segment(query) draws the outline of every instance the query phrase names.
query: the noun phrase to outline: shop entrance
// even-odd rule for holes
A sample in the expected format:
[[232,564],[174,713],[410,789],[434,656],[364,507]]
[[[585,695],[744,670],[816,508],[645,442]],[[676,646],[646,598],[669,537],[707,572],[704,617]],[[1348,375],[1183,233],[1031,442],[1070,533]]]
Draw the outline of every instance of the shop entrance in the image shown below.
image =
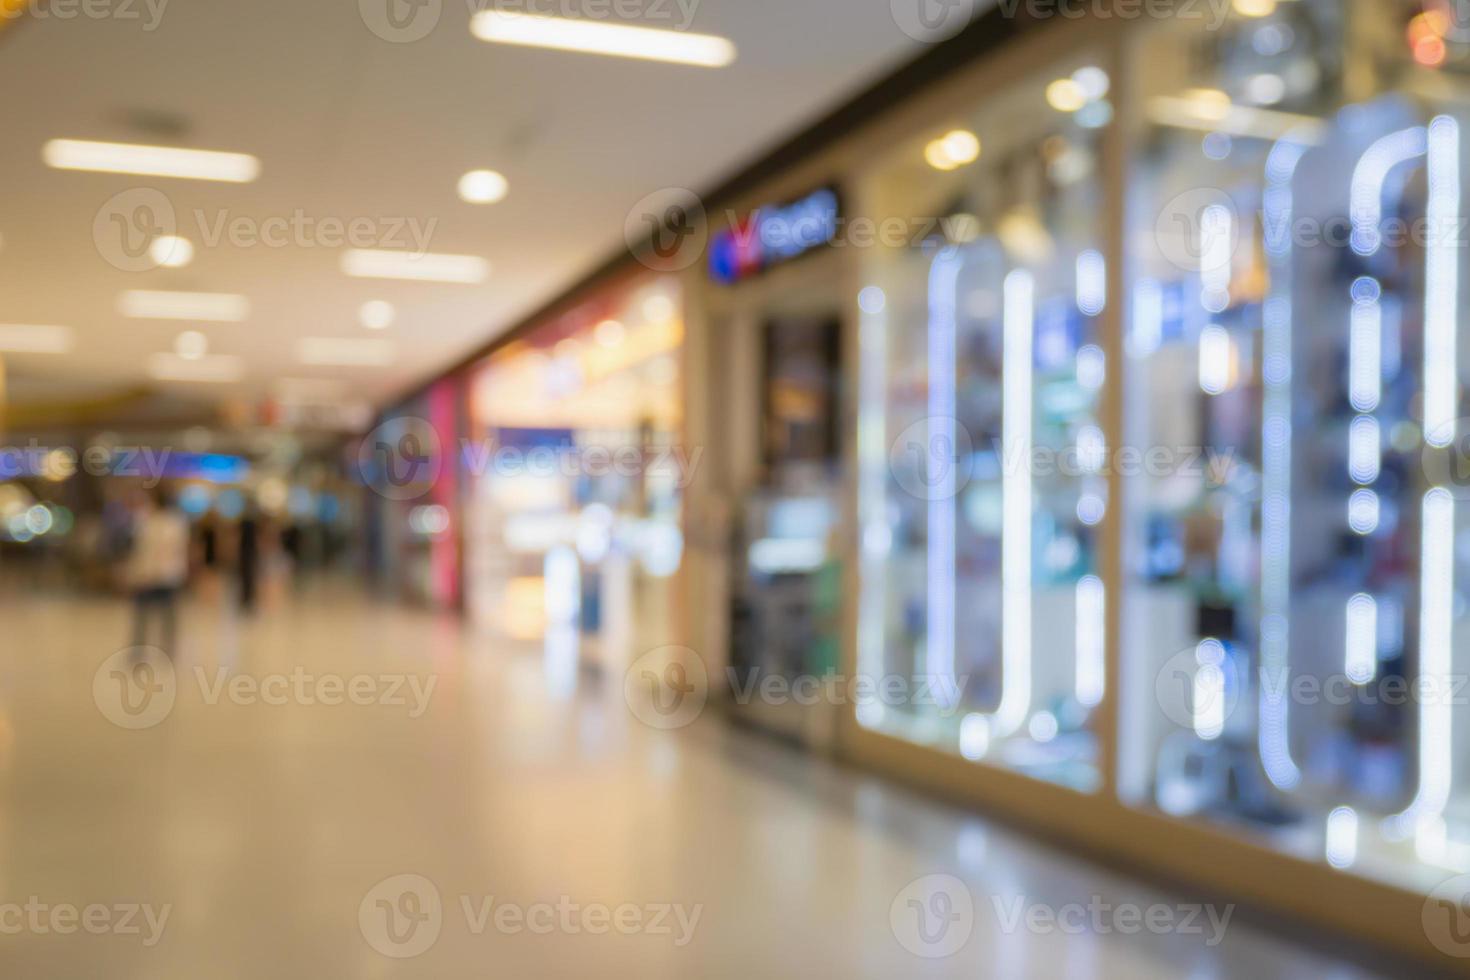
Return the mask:
[[712,297],[712,395],[726,410],[711,420],[712,434],[726,448],[718,480],[730,504],[725,576],[728,685],[737,718],[820,748],[835,745],[841,698],[834,695],[841,663],[844,498],[846,393],[843,386],[844,331],[839,255],[830,252],[814,255]]

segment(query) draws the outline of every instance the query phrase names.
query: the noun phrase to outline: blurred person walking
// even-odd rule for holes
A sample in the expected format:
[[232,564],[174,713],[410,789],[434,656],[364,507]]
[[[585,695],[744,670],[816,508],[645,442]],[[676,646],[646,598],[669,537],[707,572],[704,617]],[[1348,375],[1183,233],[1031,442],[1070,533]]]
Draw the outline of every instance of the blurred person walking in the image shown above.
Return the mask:
[[132,542],[125,566],[125,578],[134,595],[133,646],[143,646],[147,642],[149,620],[156,615],[161,625],[160,648],[173,658],[177,621],[177,597],[188,578],[190,534],[188,522],[184,515],[172,505],[162,490],[141,496],[135,513]]
[[241,611],[248,614],[253,613],[256,607],[260,570],[260,553],[261,539],[259,523],[253,504],[245,512],[238,525],[238,540],[236,550],[236,566],[239,588],[239,603]]

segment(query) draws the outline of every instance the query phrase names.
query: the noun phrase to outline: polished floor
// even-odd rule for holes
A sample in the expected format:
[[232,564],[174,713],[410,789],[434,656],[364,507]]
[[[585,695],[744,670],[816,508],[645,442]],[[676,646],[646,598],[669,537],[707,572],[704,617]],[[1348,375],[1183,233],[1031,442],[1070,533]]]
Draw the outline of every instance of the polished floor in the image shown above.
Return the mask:
[[39,596],[9,588],[0,608],[0,976],[22,978],[676,978],[1368,977],[1348,953],[1300,946],[1237,911],[1193,908],[1186,900],[1086,864],[973,815],[723,725],[712,713],[679,732],[655,732],[630,715],[619,678],[468,633],[457,621],[336,592],[313,593],[242,623],[207,601],[189,604],[180,630],[178,669],[127,659],[128,609],[115,601]]

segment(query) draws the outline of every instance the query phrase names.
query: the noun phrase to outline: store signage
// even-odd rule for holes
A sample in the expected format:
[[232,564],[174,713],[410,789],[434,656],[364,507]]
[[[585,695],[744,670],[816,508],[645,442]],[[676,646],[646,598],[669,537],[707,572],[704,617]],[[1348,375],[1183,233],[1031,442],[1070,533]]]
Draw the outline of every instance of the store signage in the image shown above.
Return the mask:
[[730,227],[713,235],[710,242],[709,275],[717,283],[732,284],[752,277],[772,267],[829,244],[838,234],[841,204],[834,188],[822,188],[794,202],[760,207],[743,219],[732,222]]

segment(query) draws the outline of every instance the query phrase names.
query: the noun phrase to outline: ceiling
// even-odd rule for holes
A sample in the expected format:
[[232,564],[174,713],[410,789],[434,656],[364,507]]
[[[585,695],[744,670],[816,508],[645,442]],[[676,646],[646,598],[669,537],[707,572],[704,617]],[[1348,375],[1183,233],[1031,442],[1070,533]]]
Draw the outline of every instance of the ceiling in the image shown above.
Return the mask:
[[[79,340],[71,354],[5,354],[13,391],[43,399],[51,385],[71,398],[145,386],[156,394],[215,402],[269,396],[280,379],[337,378],[352,395],[380,402],[493,338],[622,247],[625,216],[637,201],[662,187],[710,187],[922,47],[897,27],[888,0],[694,0],[693,30],[730,37],[740,52],[733,66],[712,69],[486,44],[468,31],[472,0],[443,0],[438,22],[422,40],[395,44],[370,31],[361,12],[384,0],[253,0],[249,3],[169,3],[165,0],[101,0],[104,10],[137,12],[137,19],[34,16],[0,36],[0,87],[10,93],[0,151],[0,323],[69,325]],[[483,256],[492,266],[483,285],[457,285],[348,278],[340,269],[341,248],[321,232],[293,233],[284,248],[212,239],[220,221],[296,217],[309,221],[371,219],[374,236],[399,224],[430,230],[430,251]],[[51,170],[42,163],[42,145],[53,137],[175,145],[254,154],[263,166],[254,183],[232,184]],[[124,271],[94,241],[94,223],[115,195],[141,187],[162,192],[197,254],[186,268]],[[117,313],[119,294],[130,289],[238,292],[251,302],[246,322],[209,324],[124,318]],[[194,328],[207,333],[211,353],[243,357],[247,372],[240,382],[205,384],[150,379],[149,356],[171,350],[179,331]],[[391,364],[379,367],[311,367],[298,362],[295,343],[302,336],[384,338],[394,346]],[[494,206],[466,205],[455,192],[459,176],[477,167],[498,170],[509,179],[509,197]],[[374,298],[396,306],[397,320],[387,331],[370,332],[358,323],[358,307]]]

